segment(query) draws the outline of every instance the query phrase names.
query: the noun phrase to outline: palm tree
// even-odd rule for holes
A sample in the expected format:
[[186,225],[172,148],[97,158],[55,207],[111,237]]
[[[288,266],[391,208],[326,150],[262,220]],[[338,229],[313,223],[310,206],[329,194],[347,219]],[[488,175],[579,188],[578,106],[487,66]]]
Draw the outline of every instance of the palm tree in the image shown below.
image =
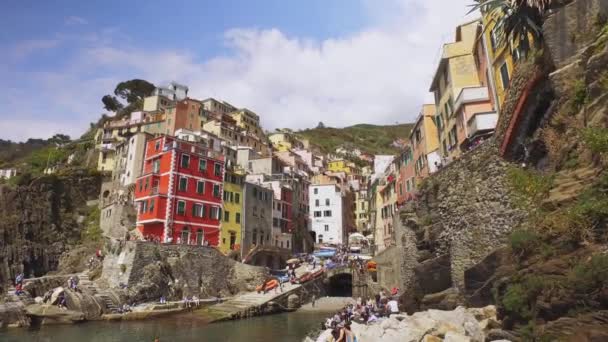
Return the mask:
[[541,27],[544,13],[557,0],[474,0],[471,12],[478,10],[484,13],[496,13],[498,20],[496,26],[498,34],[498,39],[500,44],[507,42],[519,42],[519,48],[525,51],[530,49],[528,36],[531,35],[536,46],[540,46],[542,42],[542,34]]

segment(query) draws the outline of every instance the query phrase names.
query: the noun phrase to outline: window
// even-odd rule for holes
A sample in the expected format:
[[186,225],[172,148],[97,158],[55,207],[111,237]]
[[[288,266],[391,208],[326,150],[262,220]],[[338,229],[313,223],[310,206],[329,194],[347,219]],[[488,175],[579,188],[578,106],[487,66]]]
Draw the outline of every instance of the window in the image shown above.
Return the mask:
[[496,30],[496,28],[493,28],[490,35],[491,47],[493,52],[496,51],[497,46],[498,42],[498,34]]
[[149,212],[152,213],[154,211],[155,201],[156,200],[152,199],[150,201]]
[[318,194],[318,188],[315,188],[314,190],[314,194]]
[[194,204],[192,208],[192,215],[195,217],[203,217],[203,205],[199,204]]
[[329,225],[324,225],[324,231],[327,232],[329,231]]
[[178,187],[179,191],[185,191],[187,190],[188,178],[184,177],[180,177],[179,183]]
[[235,193],[235,203],[238,203],[236,204],[240,203],[240,195],[239,193]]
[[323,235],[319,235],[318,238],[318,243],[323,243]]
[[199,171],[202,172],[206,172],[207,168],[207,160],[206,160],[202,158],[200,159],[199,160]]
[[507,89],[510,83],[508,67],[506,63],[506,62],[501,65],[500,70],[502,85],[503,89]]
[[241,221],[241,215],[240,213],[236,213],[235,216],[235,221],[236,223],[240,223]]
[[189,168],[190,158],[190,156],[185,154],[183,154],[181,160],[181,167],[184,168]]
[[264,218],[265,216],[265,212],[264,208],[261,208],[260,213],[260,217]]
[[325,205],[328,206],[330,205],[330,199],[326,199],[325,201]]
[[213,219],[218,220],[220,219],[220,215],[219,208],[214,206],[215,207],[211,207],[210,212],[210,218]]
[[147,211],[148,205],[148,201],[143,201],[141,204],[140,213],[146,213]]
[[186,206],[186,202],[184,201],[178,201],[177,206],[177,214],[180,215],[185,215]]
[[155,142],[155,151],[159,151],[160,150],[160,146],[161,144],[160,140],[159,140]]
[[203,181],[197,181],[197,193],[200,194],[204,194],[205,190],[204,191],[205,186],[205,182]]
[[254,198],[257,197],[257,188],[254,187],[253,190],[253,196]]
[[319,201],[317,198],[315,201],[315,206],[318,207],[319,205]]
[[320,211],[314,211],[314,217],[321,217],[322,215],[321,216],[322,212]]
[[252,215],[257,217],[257,206],[254,206],[252,211]]
[[324,217],[330,217],[332,216],[332,212],[331,210],[327,210],[325,211],[324,212]]
[[220,185],[216,184],[214,184],[213,187],[213,196],[217,198],[221,198],[220,189]]
[[221,176],[221,165],[219,163],[215,163],[214,168],[214,172],[215,176]]
[[278,220],[277,218],[273,218],[273,227],[278,227],[279,225]]
[[139,191],[141,192],[143,189],[143,180],[139,180]]
[[156,173],[160,172],[160,159],[157,159],[153,161],[153,172]]
[[230,213],[228,211],[224,211],[224,220],[225,222],[229,222],[230,218]]

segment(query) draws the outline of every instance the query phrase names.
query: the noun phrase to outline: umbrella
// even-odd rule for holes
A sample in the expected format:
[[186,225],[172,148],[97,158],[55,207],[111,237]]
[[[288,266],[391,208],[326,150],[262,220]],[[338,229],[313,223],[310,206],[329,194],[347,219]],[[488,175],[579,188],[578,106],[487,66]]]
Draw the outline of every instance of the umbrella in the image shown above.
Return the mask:
[[365,240],[366,238],[365,236],[359,233],[354,233],[349,236],[349,241],[353,240],[354,241]]

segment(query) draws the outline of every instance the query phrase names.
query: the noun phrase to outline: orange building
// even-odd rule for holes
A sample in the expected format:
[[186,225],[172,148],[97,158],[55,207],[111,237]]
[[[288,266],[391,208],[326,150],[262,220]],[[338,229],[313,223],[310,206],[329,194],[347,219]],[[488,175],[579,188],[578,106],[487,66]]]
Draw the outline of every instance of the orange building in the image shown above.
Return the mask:
[[175,131],[181,128],[184,128],[193,131],[200,131],[203,111],[201,102],[197,100],[189,98],[186,98],[182,100],[176,101],[174,106],[167,108],[165,112],[166,114],[166,134],[171,136],[175,135]]

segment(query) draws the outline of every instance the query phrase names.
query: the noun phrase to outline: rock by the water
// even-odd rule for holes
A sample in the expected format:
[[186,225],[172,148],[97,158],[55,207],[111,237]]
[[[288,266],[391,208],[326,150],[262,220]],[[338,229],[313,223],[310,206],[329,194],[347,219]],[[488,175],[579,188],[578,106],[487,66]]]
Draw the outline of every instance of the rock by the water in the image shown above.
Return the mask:
[[289,295],[287,301],[288,299],[288,308],[291,309],[296,309],[300,307],[301,305],[299,296],[295,294],[291,294],[293,295]]
[[54,305],[34,304],[26,307],[26,314],[34,320],[39,320],[41,325],[64,324],[71,324],[81,322],[85,320],[85,315],[81,312],[61,309]]
[[[407,342],[417,342],[421,341],[432,342],[446,341],[457,342],[486,342],[489,330],[495,326],[487,322],[498,322],[496,316],[496,308],[492,306],[483,308],[469,309],[459,307],[452,311],[432,310],[418,312],[410,316],[404,315],[393,315],[388,318],[384,318],[372,324],[364,324],[352,323],[351,328],[360,341]],[[318,337],[317,342],[325,342],[331,331],[326,330]]]

